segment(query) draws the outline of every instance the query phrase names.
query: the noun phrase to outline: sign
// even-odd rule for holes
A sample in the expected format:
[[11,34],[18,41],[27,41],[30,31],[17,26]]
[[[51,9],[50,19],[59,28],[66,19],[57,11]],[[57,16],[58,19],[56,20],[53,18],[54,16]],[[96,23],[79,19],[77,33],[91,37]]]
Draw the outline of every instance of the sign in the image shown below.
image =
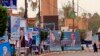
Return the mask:
[[33,29],[33,33],[32,31],[33,37],[35,35],[39,35],[39,33],[40,29],[36,27],[34,27]]
[[32,36],[34,44],[32,45],[39,46],[40,42],[40,36],[38,35],[34,35]]
[[26,47],[28,47],[32,46],[32,40],[33,42],[32,35],[33,28],[28,28],[26,33],[25,34],[25,43]]
[[11,56],[11,51],[10,44],[7,42],[0,44],[0,56]]
[[6,33],[5,34],[3,37],[0,37],[0,42],[4,40],[4,42],[8,42],[8,37]]
[[32,36],[33,28],[28,28],[25,34],[25,40],[29,41],[28,40],[28,38],[32,38]]
[[4,6],[10,9],[16,9],[17,7],[17,0],[2,0],[2,6]]
[[27,25],[26,20],[20,20],[20,27],[24,28],[24,32],[26,32],[27,28]]
[[35,28],[34,26],[33,31],[39,31],[40,29],[36,27]]
[[58,31],[54,31],[50,32],[50,51],[61,51],[61,45],[60,40],[60,36]]
[[19,39],[20,35],[20,17],[11,16],[11,37],[15,39]]
[[64,44],[64,50],[81,50],[81,44],[79,34],[78,32],[73,33],[71,32],[64,32],[64,39],[63,37],[64,42],[61,44]]
[[39,46],[40,42],[39,30],[41,30],[39,28],[35,27],[33,29],[32,36],[34,44],[33,45]]

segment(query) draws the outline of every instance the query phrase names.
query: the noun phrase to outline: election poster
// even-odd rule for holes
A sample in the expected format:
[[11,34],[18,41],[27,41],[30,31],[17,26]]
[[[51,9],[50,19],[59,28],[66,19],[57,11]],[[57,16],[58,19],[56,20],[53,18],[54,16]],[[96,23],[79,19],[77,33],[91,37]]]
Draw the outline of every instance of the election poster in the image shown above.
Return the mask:
[[17,40],[19,40],[20,34],[20,17],[11,16],[11,38]]
[[58,31],[51,31],[50,34],[50,51],[61,51],[61,44],[60,39],[60,35]]
[[64,44],[64,50],[81,50],[81,44],[79,34],[78,32],[73,32],[75,33],[69,32],[64,32],[64,38],[63,39],[65,43]]
[[39,36],[40,32],[39,34],[40,29],[37,27],[33,27],[32,37],[34,41],[34,44],[37,46],[39,46],[40,42],[40,34]]
[[4,36],[0,37],[0,42],[4,41],[2,42],[8,42],[8,36],[5,32]]
[[9,42],[3,42],[5,43],[1,43],[0,46],[0,56],[11,56],[11,50]]
[[25,46],[28,47],[32,46],[32,43],[33,39],[32,38],[32,34],[33,28],[28,28],[25,34]]

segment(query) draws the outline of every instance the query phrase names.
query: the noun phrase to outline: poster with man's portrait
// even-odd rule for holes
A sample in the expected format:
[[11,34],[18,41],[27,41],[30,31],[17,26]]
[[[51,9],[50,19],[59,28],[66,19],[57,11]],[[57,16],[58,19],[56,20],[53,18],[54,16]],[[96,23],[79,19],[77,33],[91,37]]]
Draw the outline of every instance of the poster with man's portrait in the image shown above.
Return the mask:
[[64,36],[62,44],[64,44],[63,47],[64,45],[64,50],[81,50],[81,47],[80,36],[78,32],[73,32],[75,33],[69,32],[64,32]]
[[25,43],[26,47],[30,47],[32,44],[33,39],[32,38],[32,34],[33,28],[28,28],[25,34]]
[[11,51],[10,44],[7,42],[3,42],[5,43],[1,43],[0,46],[0,56],[11,56]]

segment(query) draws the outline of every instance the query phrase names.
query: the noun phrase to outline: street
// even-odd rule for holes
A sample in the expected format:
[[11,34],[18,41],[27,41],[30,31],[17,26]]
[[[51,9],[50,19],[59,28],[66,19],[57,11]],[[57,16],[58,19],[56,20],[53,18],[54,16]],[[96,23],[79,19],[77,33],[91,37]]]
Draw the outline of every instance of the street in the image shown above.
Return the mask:
[[86,51],[69,51],[57,52],[48,53],[40,55],[38,56],[99,56],[100,55],[100,51],[95,53],[92,51],[88,51],[84,50]]

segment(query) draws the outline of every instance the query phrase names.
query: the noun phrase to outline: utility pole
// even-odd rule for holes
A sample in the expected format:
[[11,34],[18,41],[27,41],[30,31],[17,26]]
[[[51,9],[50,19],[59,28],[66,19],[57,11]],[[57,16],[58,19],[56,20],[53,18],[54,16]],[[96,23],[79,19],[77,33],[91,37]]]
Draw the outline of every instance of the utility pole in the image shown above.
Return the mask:
[[73,13],[74,11],[74,0],[72,0],[72,1]]
[[39,28],[41,24],[41,9],[40,11],[41,7],[41,1],[39,0]]
[[79,8],[79,0],[77,0],[77,16],[78,18]]
[[25,0],[25,9],[24,18],[27,19],[27,8],[28,4],[27,6],[27,0]]
[[[73,13],[75,13],[74,10],[74,0],[72,0],[72,9]],[[72,31],[74,34],[74,19],[76,18],[73,18],[73,27]]]

